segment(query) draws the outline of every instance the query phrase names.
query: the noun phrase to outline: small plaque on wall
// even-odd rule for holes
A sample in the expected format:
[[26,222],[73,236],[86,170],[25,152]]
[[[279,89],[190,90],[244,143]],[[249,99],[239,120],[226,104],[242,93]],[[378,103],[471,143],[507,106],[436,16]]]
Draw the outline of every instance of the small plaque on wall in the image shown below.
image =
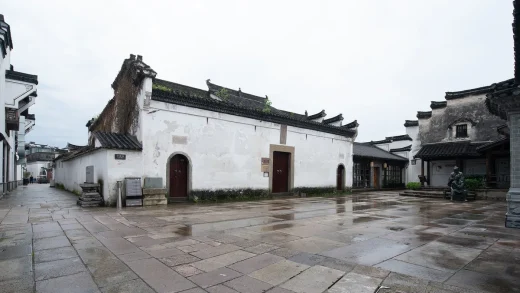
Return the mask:
[[115,159],[118,160],[126,160],[126,155],[124,154],[115,154]]
[[261,158],[261,172],[265,172],[263,173],[269,172],[269,158]]

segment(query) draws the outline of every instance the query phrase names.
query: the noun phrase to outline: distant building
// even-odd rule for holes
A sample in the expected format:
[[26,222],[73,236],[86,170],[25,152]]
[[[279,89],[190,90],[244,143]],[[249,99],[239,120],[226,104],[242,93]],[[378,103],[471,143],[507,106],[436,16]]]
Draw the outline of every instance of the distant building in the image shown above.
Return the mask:
[[30,176],[36,177],[42,175],[46,176],[49,180],[52,179],[52,168],[54,158],[61,154],[67,151],[62,149],[46,145],[38,144],[31,142],[25,146],[26,152],[26,158],[27,162],[25,172],[28,172]]
[[29,114],[29,108],[35,103],[38,80],[37,76],[17,71],[15,71],[11,61],[11,52],[13,49],[12,37],[10,27],[5,21],[4,16],[0,14],[0,104],[4,105],[4,110],[0,111],[0,147],[2,150],[0,153],[0,161],[3,165],[0,169],[0,193],[4,193],[17,187],[22,181],[22,170],[26,164],[25,149],[25,135],[32,129],[35,124],[35,118],[34,114]]
[[484,178],[488,187],[497,188],[509,188],[510,182],[510,172],[509,129],[505,121],[490,113],[486,105],[486,96],[511,86],[515,82],[511,79],[487,86],[455,92],[446,92],[445,101],[432,101],[430,105],[431,111],[418,111],[417,116],[418,120],[406,120],[404,125],[406,130],[406,135],[388,137],[384,140],[371,142],[371,144],[409,159],[407,170],[407,182],[417,182],[424,177],[424,184],[435,187],[446,187],[449,176],[455,166],[459,167],[466,176],[475,176]]
[[70,190],[79,190],[79,185],[86,180],[85,167],[94,166],[95,180],[103,184],[102,192],[106,204],[114,204],[116,197],[116,183],[127,177],[161,177],[170,200],[184,200],[192,196],[201,196],[210,192],[241,192],[246,189],[263,192],[280,193],[309,188],[347,189],[352,187],[352,152],[353,142],[357,134],[357,123],[353,122],[343,125],[341,113],[327,120],[325,111],[310,115],[285,111],[272,107],[268,98],[257,96],[217,85],[207,80],[207,89],[199,89],[156,78],[156,72],[138,56],[131,55],[124,63],[113,84],[114,96],[97,118],[88,122],[89,144],[56,158],[55,181]]

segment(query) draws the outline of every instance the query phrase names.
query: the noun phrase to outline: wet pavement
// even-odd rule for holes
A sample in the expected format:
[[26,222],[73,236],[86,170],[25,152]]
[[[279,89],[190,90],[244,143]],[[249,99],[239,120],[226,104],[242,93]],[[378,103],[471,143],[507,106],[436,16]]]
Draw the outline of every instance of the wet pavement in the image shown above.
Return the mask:
[[76,195],[44,185],[34,184],[17,190],[0,200],[0,292],[184,292],[188,293],[251,292],[289,293],[294,292],[340,292],[373,293],[381,286],[380,293],[395,292],[520,292],[520,231],[504,228],[505,202],[481,201],[462,203],[434,199],[399,197],[397,192],[377,192],[363,193],[337,198],[289,198],[259,201],[216,204],[178,204],[165,207],[131,208],[103,208],[85,209],[76,207]]

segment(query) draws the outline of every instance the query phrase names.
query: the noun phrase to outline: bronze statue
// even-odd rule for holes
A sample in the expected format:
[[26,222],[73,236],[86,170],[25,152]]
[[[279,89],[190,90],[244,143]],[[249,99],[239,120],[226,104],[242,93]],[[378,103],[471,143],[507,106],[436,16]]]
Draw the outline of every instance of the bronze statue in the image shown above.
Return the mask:
[[451,200],[456,199],[456,200],[460,198],[461,200],[466,201],[467,191],[465,188],[464,183],[464,177],[462,171],[461,173],[459,169],[456,165],[453,172],[450,175],[448,185],[451,189]]

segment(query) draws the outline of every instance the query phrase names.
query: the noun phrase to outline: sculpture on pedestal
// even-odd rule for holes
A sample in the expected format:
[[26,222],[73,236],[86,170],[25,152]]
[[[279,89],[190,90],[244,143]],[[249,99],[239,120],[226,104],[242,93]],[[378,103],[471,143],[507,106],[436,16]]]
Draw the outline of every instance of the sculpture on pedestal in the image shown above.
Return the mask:
[[459,170],[458,166],[454,166],[454,170],[450,175],[448,185],[451,189],[451,199],[467,201],[466,197],[467,195],[467,190],[465,189],[464,182],[464,178],[463,173]]

